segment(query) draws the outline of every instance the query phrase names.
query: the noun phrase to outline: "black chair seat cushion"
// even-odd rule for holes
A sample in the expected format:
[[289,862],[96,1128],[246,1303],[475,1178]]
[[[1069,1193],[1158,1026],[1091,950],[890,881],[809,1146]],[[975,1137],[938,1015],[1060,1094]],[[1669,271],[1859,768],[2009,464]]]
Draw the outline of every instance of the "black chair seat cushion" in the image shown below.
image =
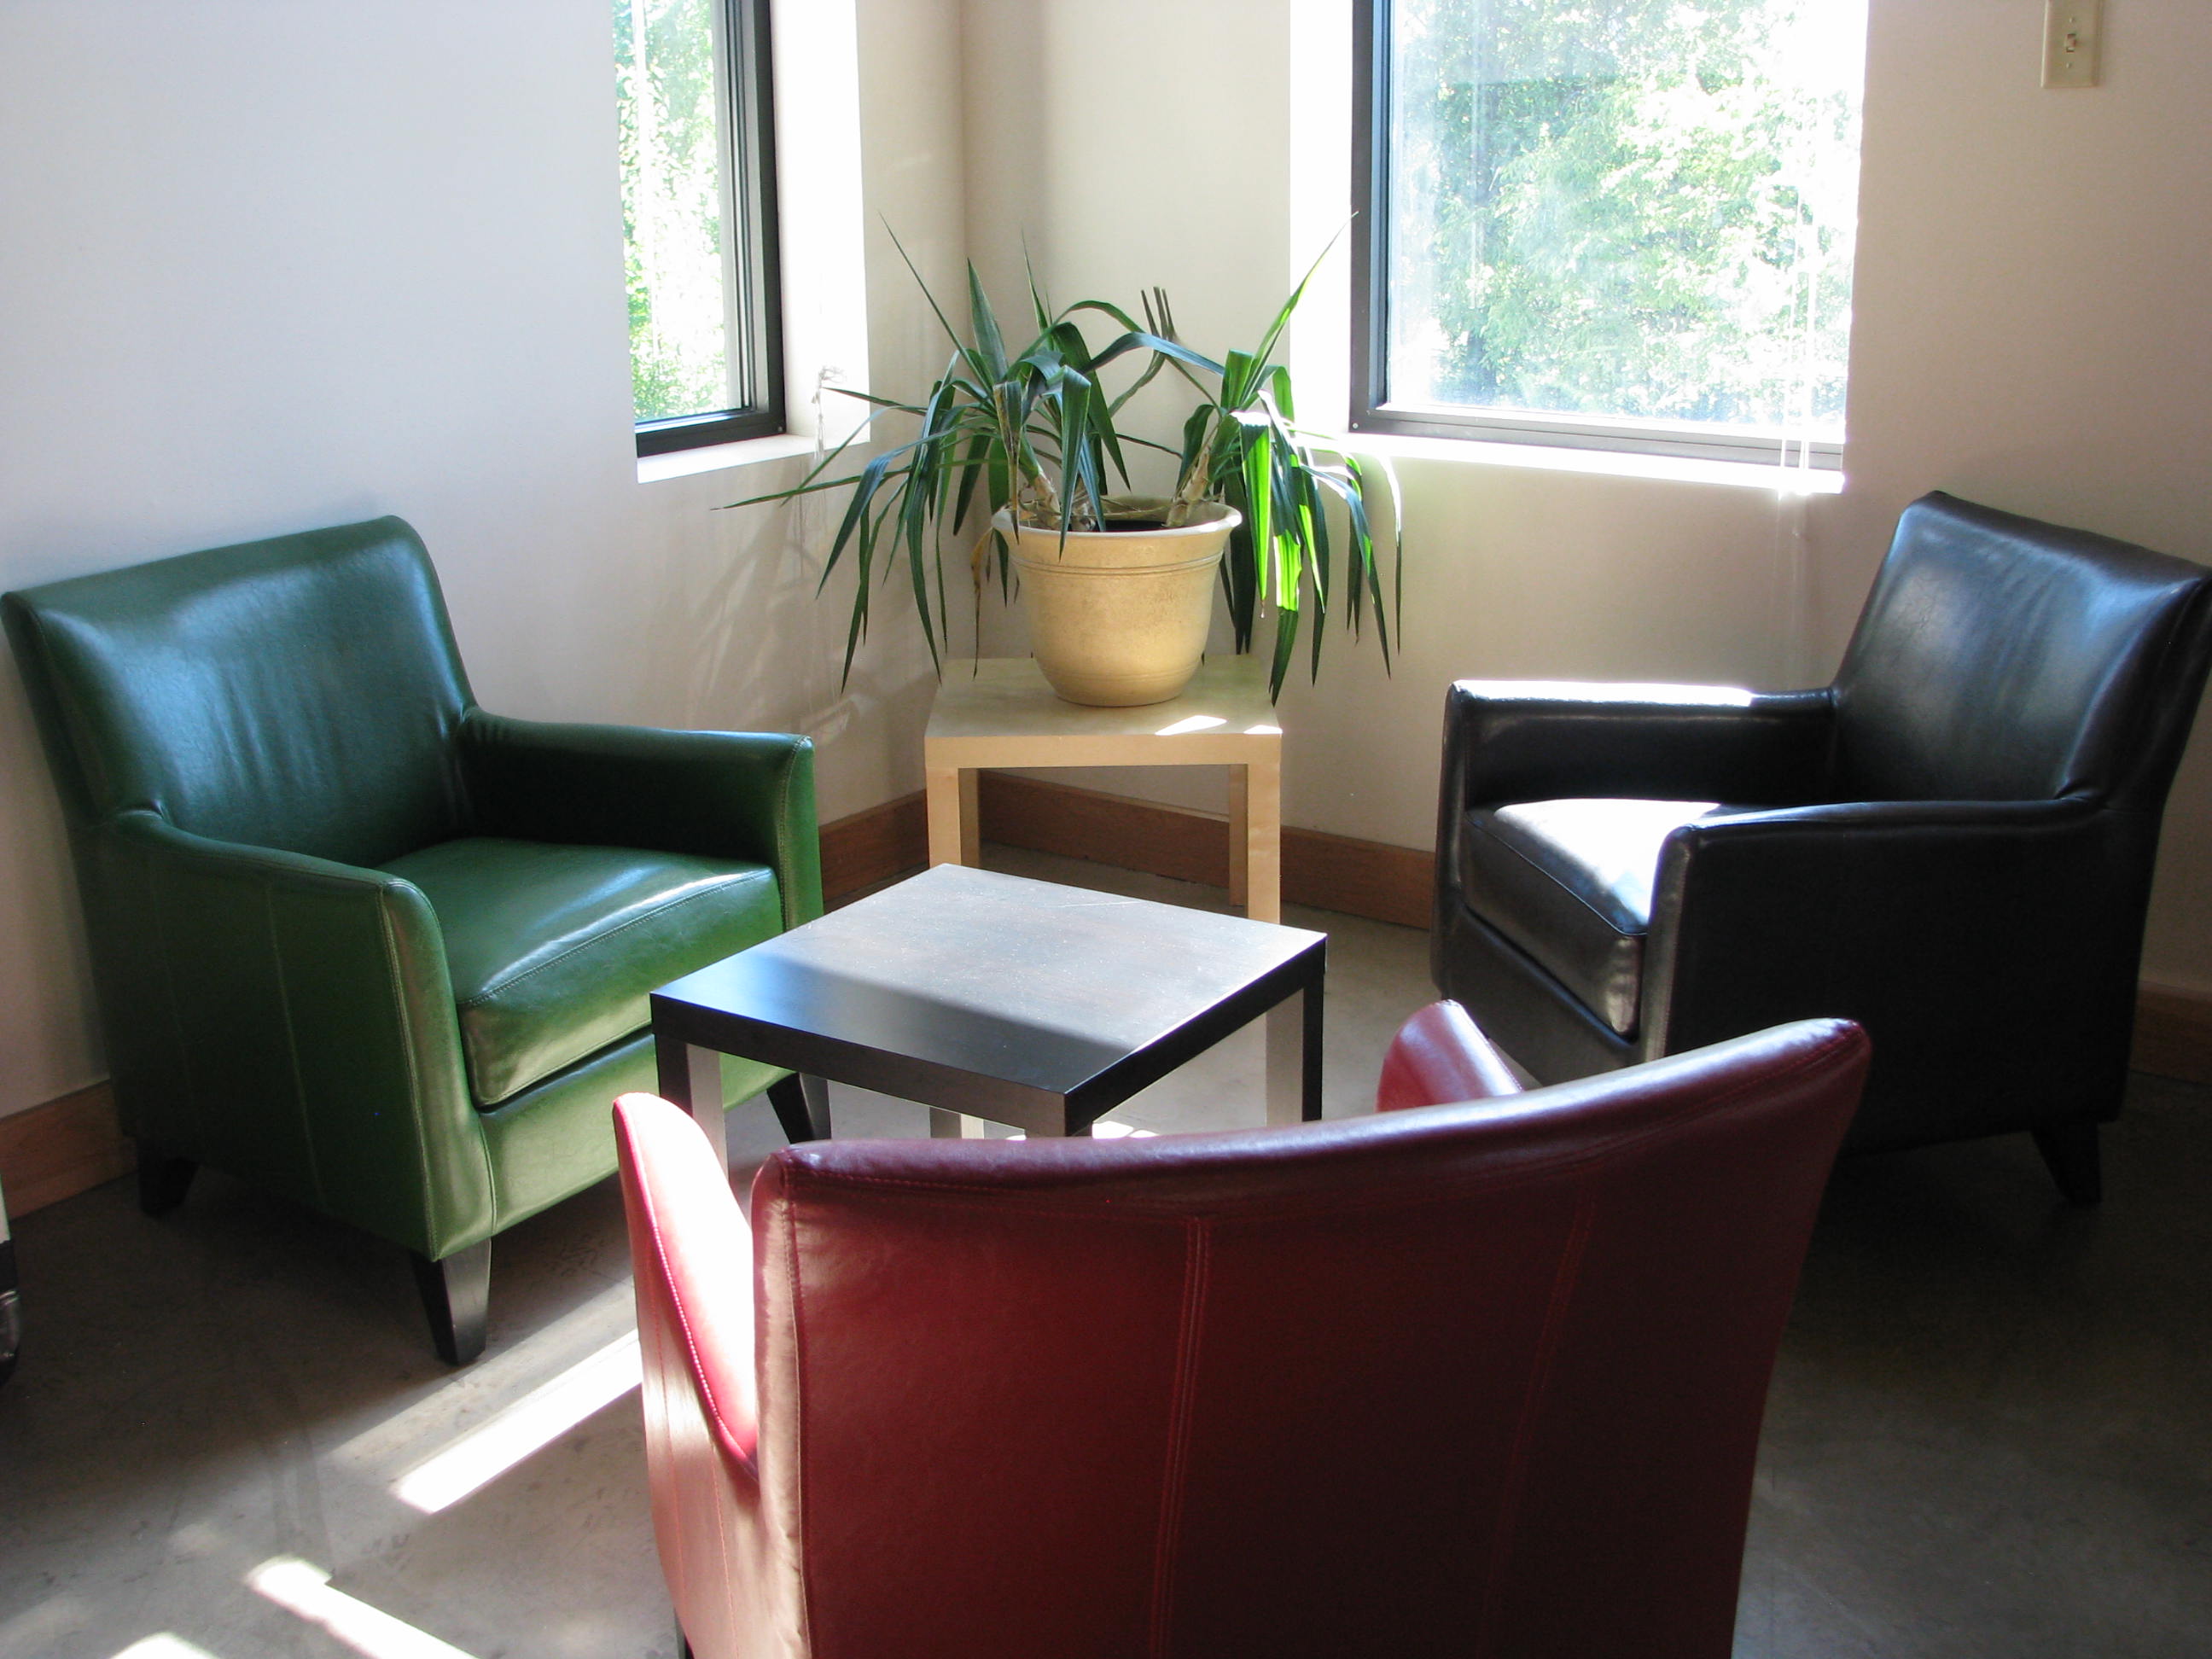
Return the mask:
[[1522,949],[1623,1037],[1636,1032],[1655,877],[1661,850],[1672,830],[1721,809],[1717,802],[1578,798],[1531,802],[1469,811],[1463,837],[1462,890],[1468,908]]
[[767,866],[633,849],[472,836],[441,842],[383,866],[422,890],[443,932],[472,1097],[486,1110],[648,1024],[647,994],[660,985],[777,934],[782,927],[781,896]]

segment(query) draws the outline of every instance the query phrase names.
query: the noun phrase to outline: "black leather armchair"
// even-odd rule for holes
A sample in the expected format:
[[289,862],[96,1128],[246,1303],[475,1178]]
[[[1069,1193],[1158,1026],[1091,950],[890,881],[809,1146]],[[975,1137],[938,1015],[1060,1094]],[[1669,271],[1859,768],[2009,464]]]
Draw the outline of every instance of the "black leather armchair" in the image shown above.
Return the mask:
[[1876,1150],[2029,1129],[2066,1197],[2087,1205],[2100,1196],[2097,1125],[2118,1115],[2129,1052],[2140,950],[2163,805],[2212,661],[2212,573],[2189,562],[1934,494],[1907,508],[1833,684],[1817,690],[1764,696],[1720,688],[1462,681],[1447,696],[1432,959],[1437,986],[1469,1007],[1516,1060],[1545,1083],[1591,1073],[1811,1016],[1856,1019],[1873,1037],[1874,1069],[1846,1149]]

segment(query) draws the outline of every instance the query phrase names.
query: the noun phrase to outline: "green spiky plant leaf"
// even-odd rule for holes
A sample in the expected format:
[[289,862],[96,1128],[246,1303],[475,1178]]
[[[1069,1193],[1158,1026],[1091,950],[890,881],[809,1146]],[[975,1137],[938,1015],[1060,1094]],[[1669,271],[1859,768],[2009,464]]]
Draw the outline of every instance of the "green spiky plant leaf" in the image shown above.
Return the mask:
[[[1355,456],[1295,424],[1291,377],[1273,355],[1314,272],[1308,271],[1249,351],[1232,350],[1218,362],[1180,341],[1165,291],[1155,289],[1142,299],[1143,321],[1106,301],[1086,300],[1055,312],[1030,277],[1036,337],[1014,351],[972,264],[968,268],[968,327],[964,336],[906,259],[953,349],[948,363],[920,404],[851,392],[871,407],[866,421],[793,487],[728,504],[741,507],[823,492],[848,492],[817,592],[848,556],[857,577],[844,660],[847,677],[866,629],[876,586],[902,569],[933,659],[939,665],[947,617],[944,540],[981,521],[987,531],[973,545],[969,576],[975,593],[992,580],[1011,599],[1011,550],[994,522],[1002,511],[1021,526],[1067,532],[1112,528],[1111,490],[1128,487],[1128,450],[1154,449],[1175,459],[1176,480],[1165,521],[1179,526],[1202,501],[1221,501],[1243,515],[1225,552],[1220,578],[1237,652],[1253,651],[1270,620],[1270,693],[1279,696],[1303,629],[1308,636],[1310,674],[1318,679],[1324,626],[1333,604],[1356,635],[1371,619],[1388,670],[1403,558],[1395,480],[1385,464]],[[1181,377],[1196,398],[1175,449],[1119,429],[1118,419],[1129,400],[1166,370]],[[877,452],[854,471],[831,476],[860,434],[887,415],[912,420],[915,435]],[[1394,543],[1388,571],[1376,545],[1371,507],[1378,487],[1390,497]],[[1137,374],[1120,393],[1109,393],[1103,371],[1127,358]],[[1082,328],[1085,317],[1103,319],[1120,331],[1095,351]],[[1333,532],[1331,512],[1341,513],[1346,534]]]

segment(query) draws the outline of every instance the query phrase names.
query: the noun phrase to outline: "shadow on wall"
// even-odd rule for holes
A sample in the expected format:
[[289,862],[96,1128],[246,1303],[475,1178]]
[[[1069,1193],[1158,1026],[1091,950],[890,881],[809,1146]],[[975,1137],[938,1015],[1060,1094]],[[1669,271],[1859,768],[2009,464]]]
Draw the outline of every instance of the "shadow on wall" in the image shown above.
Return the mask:
[[[803,732],[817,742],[825,820],[920,785],[920,738],[935,684],[927,645],[908,604],[884,605],[854,657],[849,681],[842,678],[855,571],[848,556],[817,596],[835,523],[831,507],[814,500],[737,511],[714,511],[722,501],[758,489],[743,473],[727,472],[684,481],[688,500],[670,519],[665,562],[641,648],[648,654],[640,672],[648,704],[682,726]],[[973,620],[958,614],[946,654],[973,650]],[[946,584],[956,612],[964,597],[958,563],[951,562]],[[877,579],[908,580],[902,567]]]

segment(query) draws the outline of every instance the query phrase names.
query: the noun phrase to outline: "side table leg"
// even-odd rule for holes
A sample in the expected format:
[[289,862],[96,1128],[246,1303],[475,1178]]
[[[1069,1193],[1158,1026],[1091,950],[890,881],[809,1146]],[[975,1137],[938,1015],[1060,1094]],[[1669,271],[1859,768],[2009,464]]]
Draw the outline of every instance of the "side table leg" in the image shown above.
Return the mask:
[[984,1120],[967,1115],[947,1109],[930,1107],[931,1137],[957,1139],[982,1138]]
[[1240,908],[1249,908],[1249,768],[1245,764],[1228,766],[1229,868],[1228,895],[1231,906]]
[[925,775],[929,863],[933,866],[959,862],[963,839],[961,822],[962,791],[960,769],[926,766]]
[[975,769],[925,767],[929,860],[933,866],[955,862],[975,866],[980,861],[979,771]]
[[1277,1006],[1265,1015],[1267,1054],[1266,1062],[1267,1121],[1272,1125],[1316,1121],[1322,1116],[1322,984],[1318,978],[1302,991]]
[[718,1162],[727,1170],[726,1132],[722,1091],[721,1055],[715,1050],[696,1047],[663,1035],[655,1040],[659,1090],[663,1097],[691,1114],[708,1137]]
[[1246,915],[1255,921],[1279,922],[1281,919],[1280,875],[1280,762],[1278,757],[1246,766],[1242,817],[1245,850],[1247,890]]

